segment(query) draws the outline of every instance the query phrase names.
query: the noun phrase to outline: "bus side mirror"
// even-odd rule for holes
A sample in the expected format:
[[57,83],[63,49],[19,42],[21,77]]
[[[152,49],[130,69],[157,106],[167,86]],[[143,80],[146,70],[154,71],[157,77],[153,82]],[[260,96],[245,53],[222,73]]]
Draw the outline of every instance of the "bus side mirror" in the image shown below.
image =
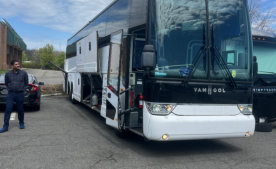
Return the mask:
[[145,69],[154,69],[156,65],[156,54],[155,49],[153,45],[145,45],[142,53],[142,68]]

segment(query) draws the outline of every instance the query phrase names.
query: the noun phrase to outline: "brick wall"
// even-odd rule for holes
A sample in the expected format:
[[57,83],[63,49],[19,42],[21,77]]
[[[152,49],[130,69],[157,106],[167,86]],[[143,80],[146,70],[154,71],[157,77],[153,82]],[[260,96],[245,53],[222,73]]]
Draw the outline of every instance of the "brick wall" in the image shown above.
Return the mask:
[[1,24],[0,25],[0,68],[1,70],[9,68],[7,66],[7,27]]

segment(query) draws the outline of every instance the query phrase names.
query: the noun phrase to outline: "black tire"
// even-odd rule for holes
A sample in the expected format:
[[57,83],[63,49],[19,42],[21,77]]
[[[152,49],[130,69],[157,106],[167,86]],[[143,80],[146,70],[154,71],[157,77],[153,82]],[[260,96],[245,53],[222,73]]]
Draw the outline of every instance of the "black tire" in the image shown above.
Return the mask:
[[70,91],[69,98],[72,104],[77,104],[77,102],[73,97],[73,90],[71,89]]
[[260,132],[272,132],[273,127],[272,126],[269,122],[267,117],[262,117],[264,120],[264,122],[263,123],[259,123],[261,117],[259,116],[256,116],[255,118],[256,120],[255,131]]
[[71,90],[69,90],[68,93],[68,98],[71,102],[72,95]]
[[116,134],[119,138],[124,139],[131,137],[130,136],[130,131],[129,130],[121,129],[120,130],[116,130]]
[[36,105],[33,107],[33,110],[38,111],[40,111],[40,104]]
[[272,126],[270,123],[257,123],[255,129],[255,131],[260,132],[272,132],[273,127]]

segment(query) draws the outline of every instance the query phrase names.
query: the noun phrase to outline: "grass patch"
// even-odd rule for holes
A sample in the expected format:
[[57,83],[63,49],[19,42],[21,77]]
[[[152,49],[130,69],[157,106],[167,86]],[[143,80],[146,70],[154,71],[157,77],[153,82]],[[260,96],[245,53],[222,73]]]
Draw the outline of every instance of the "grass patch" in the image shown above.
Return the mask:
[[7,70],[0,70],[0,74],[3,74],[7,72]]
[[23,62],[22,65],[23,68],[27,68],[36,69],[41,69],[42,65],[30,62]]
[[53,94],[59,93],[63,93],[63,86],[62,84],[54,85],[47,85],[49,84],[41,86],[41,91],[42,95]]

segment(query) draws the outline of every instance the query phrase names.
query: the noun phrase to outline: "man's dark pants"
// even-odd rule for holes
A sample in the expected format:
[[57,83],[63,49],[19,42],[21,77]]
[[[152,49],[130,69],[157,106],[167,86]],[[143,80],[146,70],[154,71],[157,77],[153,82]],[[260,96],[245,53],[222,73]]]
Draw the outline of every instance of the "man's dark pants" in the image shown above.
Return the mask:
[[13,109],[13,105],[15,102],[17,107],[18,117],[19,123],[24,123],[24,92],[17,93],[13,92],[9,92],[7,97],[6,106],[4,121],[4,126],[8,127],[9,125],[9,124],[11,113]]

